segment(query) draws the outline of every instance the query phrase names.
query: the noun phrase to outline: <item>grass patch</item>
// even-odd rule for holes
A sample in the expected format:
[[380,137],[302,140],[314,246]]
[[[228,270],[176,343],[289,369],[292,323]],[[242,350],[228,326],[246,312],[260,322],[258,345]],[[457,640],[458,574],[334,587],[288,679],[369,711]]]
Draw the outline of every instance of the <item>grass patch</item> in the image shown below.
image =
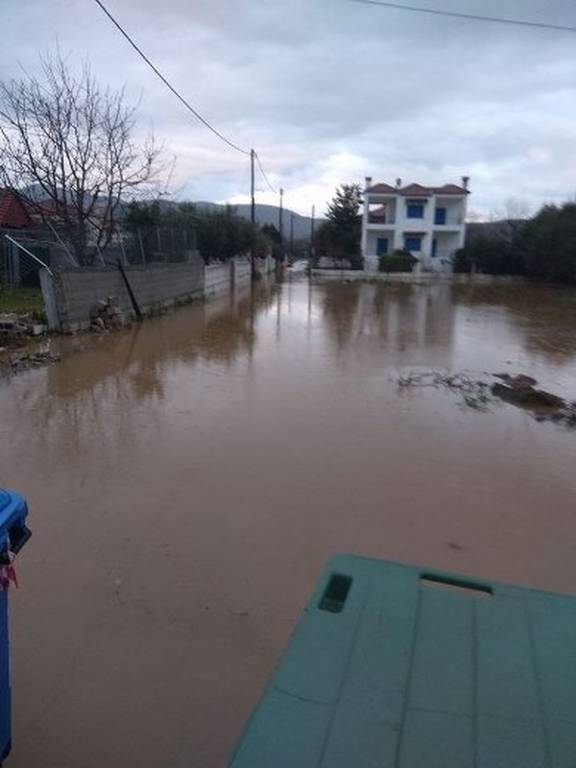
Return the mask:
[[23,288],[5,289],[0,289],[0,313],[33,313],[40,315],[44,315],[44,307],[41,289],[37,288],[21,287]]

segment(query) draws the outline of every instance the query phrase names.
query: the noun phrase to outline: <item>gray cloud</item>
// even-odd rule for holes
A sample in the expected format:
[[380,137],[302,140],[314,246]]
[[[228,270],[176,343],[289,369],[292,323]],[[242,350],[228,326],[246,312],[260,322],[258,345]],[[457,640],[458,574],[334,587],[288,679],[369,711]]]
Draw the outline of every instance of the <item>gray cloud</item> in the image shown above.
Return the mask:
[[[345,0],[271,0],[257,4],[239,0],[108,0],[109,8],[180,90],[223,132],[244,146],[256,146],[273,183],[287,189],[286,204],[305,213],[313,201],[321,209],[337,183],[362,180],[364,176],[438,183],[456,180],[465,173],[472,176],[471,208],[483,214],[503,209],[509,197],[523,199],[533,208],[574,195],[576,184],[573,177],[575,133],[576,35],[437,18],[359,5]],[[10,0],[3,10],[4,41],[0,54],[3,75],[18,75],[17,61],[34,71],[38,55],[58,43],[75,64],[88,57],[98,78],[116,87],[126,83],[130,98],[139,99],[142,134],[151,128],[166,145],[168,155],[177,155],[173,188],[186,198],[245,201],[249,176],[246,159],[229,150],[185,112],[129,47],[94,3],[83,0],[56,0],[41,5],[34,0]],[[576,7],[572,0],[503,0],[489,9],[483,0],[419,0],[429,6],[576,25]],[[272,193],[259,193],[263,202],[277,202]]]

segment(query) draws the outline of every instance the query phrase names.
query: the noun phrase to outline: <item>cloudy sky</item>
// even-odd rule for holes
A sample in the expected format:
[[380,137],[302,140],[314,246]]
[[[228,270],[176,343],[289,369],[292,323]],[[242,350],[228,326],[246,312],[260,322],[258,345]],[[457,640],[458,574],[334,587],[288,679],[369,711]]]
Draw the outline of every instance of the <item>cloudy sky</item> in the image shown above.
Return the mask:
[[[576,33],[556,32],[436,17],[334,0],[104,0],[108,8],[170,80],[219,130],[244,147],[256,147],[273,186],[286,188],[285,206],[306,214],[314,202],[321,213],[337,184],[364,180],[365,175],[392,182],[397,178],[431,184],[458,181],[463,174],[472,176],[470,207],[474,215],[487,216],[573,198],[576,192]],[[1,0],[0,71],[3,77],[19,76],[19,66],[34,72],[40,55],[59,45],[74,66],[88,58],[98,79],[114,87],[126,86],[130,99],[140,99],[139,124],[143,134],[151,130],[164,145],[167,159],[176,158],[169,191],[180,199],[248,202],[249,159],[229,149],[186,112],[118,33],[93,0]],[[426,7],[520,18],[576,26],[576,2],[570,0],[411,0]],[[278,203],[259,178],[258,202]]]

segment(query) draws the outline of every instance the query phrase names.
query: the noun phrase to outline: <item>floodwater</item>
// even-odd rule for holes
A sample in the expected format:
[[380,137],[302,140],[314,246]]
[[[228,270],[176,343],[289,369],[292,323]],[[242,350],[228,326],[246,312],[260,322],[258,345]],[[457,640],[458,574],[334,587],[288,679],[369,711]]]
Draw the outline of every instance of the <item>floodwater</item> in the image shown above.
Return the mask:
[[34,537],[19,558],[20,589],[11,593],[14,720],[11,768],[221,768],[276,661],[326,559],[338,552],[363,553],[559,591],[576,592],[576,433],[556,424],[536,422],[529,414],[504,403],[484,413],[463,406],[459,394],[433,389],[398,389],[398,376],[409,371],[506,371],[534,375],[549,391],[576,399],[576,292],[528,286],[312,285],[300,280],[194,305],[112,336],[62,340],[63,362],[0,383],[0,484],[20,489],[29,499]]

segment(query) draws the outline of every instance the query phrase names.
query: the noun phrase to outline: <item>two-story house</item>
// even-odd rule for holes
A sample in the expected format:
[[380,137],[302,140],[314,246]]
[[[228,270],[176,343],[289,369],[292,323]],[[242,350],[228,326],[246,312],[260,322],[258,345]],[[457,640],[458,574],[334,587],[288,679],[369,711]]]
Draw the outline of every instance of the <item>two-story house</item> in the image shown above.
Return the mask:
[[395,187],[384,183],[372,184],[372,177],[366,177],[362,226],[362,250],[365,271],[378,271],[379,257],[400,249],[409,250],[419,261],[419,269],[426,271],[452,271],[452,257],[456,251],[464,246],[466,221],[466,213],[469,177],[462,177],[462,185],[449,184],[439,187],[426,187],[415,183],[404,186],[399,178]]

